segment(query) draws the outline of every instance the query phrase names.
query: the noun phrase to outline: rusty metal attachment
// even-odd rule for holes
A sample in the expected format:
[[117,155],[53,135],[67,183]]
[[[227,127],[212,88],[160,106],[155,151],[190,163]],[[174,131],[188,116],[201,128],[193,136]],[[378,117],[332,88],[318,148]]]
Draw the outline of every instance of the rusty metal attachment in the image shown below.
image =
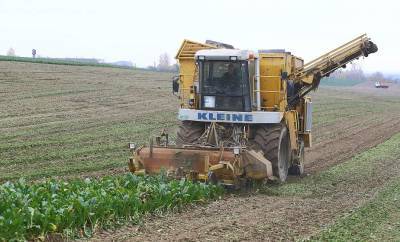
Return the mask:
[[[256,151],[244,146],[230,147],[219,146],[189,145],[181,147],[174,145],[169,145],[168,140],[168,134],[163,130],[160,136],[156,137],[156,145],[151,138],[148,146],[142,146],[132,150],[134,155],[129,159],[129,167],[130,171],[136,174],[158,174],[164,171],[169,176],[177,179],[184,178],[197,181],[214,183],[218,182],[224,185],[238,185],[240,179],[274,179],[272,172],[272,165],[270,161],[266,159],[261,151]],[[211,124],[208,134],[207,140],[213,143],[218,143],[218,137],[216,127]]]

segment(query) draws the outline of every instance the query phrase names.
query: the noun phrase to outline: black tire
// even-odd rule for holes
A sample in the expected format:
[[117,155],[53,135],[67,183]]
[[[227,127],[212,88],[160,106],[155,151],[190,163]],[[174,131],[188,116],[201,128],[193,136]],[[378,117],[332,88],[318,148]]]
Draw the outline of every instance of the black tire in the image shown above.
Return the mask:
[[289,138],[288,131],[285,125],[279,124],[272,124],[268,125],[263,125],[258,127],[254,139],[255,143],[260,147],[263,152],[265,157],[272,163],[273,173],[274,176],[277,177],[278,181],[282,182],[286,181],[287,178],[290,159],[290,142]]
[[188,145],[193,143],[199,139],[203,133],[205,128],[205,127],[204,123],[200,122],[188,121],[182,121],[177,132],[176,145],[179,146]]

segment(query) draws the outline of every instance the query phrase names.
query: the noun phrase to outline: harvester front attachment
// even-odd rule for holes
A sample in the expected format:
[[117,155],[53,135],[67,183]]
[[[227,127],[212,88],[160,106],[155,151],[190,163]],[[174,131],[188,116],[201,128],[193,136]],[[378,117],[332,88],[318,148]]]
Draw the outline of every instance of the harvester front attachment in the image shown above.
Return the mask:
[[264,157],[261,151],[250,150],[245,147],[225,147],[191,146],[186,146],[180,147],[166,143],[161,145],[159,137],[155,146],[151,141],[149,146],[133,149],[133,156],[129,160],[129,167],[130,171],[136,174],[158,174],[165,171],[168,176],[178,179],[186,178],[191,180],[237,186],[244,180],[249,179],[261,180],[262,179],[273,179],[271,162]]

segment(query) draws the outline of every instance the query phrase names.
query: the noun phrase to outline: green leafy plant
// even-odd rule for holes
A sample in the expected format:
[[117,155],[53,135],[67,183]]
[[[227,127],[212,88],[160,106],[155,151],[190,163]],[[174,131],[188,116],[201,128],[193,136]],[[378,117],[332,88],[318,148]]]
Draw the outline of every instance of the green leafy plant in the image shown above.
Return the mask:
[[186,204],[197,202],[202,202],[219,197],[223,191],[221,187],[199,183],[195,183],[185,180],[168,180],[164,176],[153,177],[128,174],[123,176],[105,177],[98,179],[92,179],[65,181],[48,180],[38,183],[30,184],[21,179],[14,183],[8,181],[0,186],[0,241],[21,240],[43,238],[49,233],[61,233],[69,237],[77,235],[84,236],[90,236],[97,228],[105,228],[129,221],[136,222],[143,214],[159,212],[181,207]]

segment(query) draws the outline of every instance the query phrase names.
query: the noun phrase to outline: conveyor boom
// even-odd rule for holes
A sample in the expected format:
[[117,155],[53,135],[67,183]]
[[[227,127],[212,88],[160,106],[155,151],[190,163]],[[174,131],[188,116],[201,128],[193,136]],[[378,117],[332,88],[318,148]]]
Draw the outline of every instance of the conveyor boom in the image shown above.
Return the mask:
[[362,56],[366,57],[371,53],[375,53],[378,49],[376,45],[368,38],[366,34],[364,34],[356,38],[325,54],[309,62],[294,72],[295,73],[288,78],[304,86],[299,91],[296,95],[289,100],[289,104],[293,105],[298,100],[312,90],[318,87],[321,78],[326,77],[339,68],[347,66],[346,64]]

